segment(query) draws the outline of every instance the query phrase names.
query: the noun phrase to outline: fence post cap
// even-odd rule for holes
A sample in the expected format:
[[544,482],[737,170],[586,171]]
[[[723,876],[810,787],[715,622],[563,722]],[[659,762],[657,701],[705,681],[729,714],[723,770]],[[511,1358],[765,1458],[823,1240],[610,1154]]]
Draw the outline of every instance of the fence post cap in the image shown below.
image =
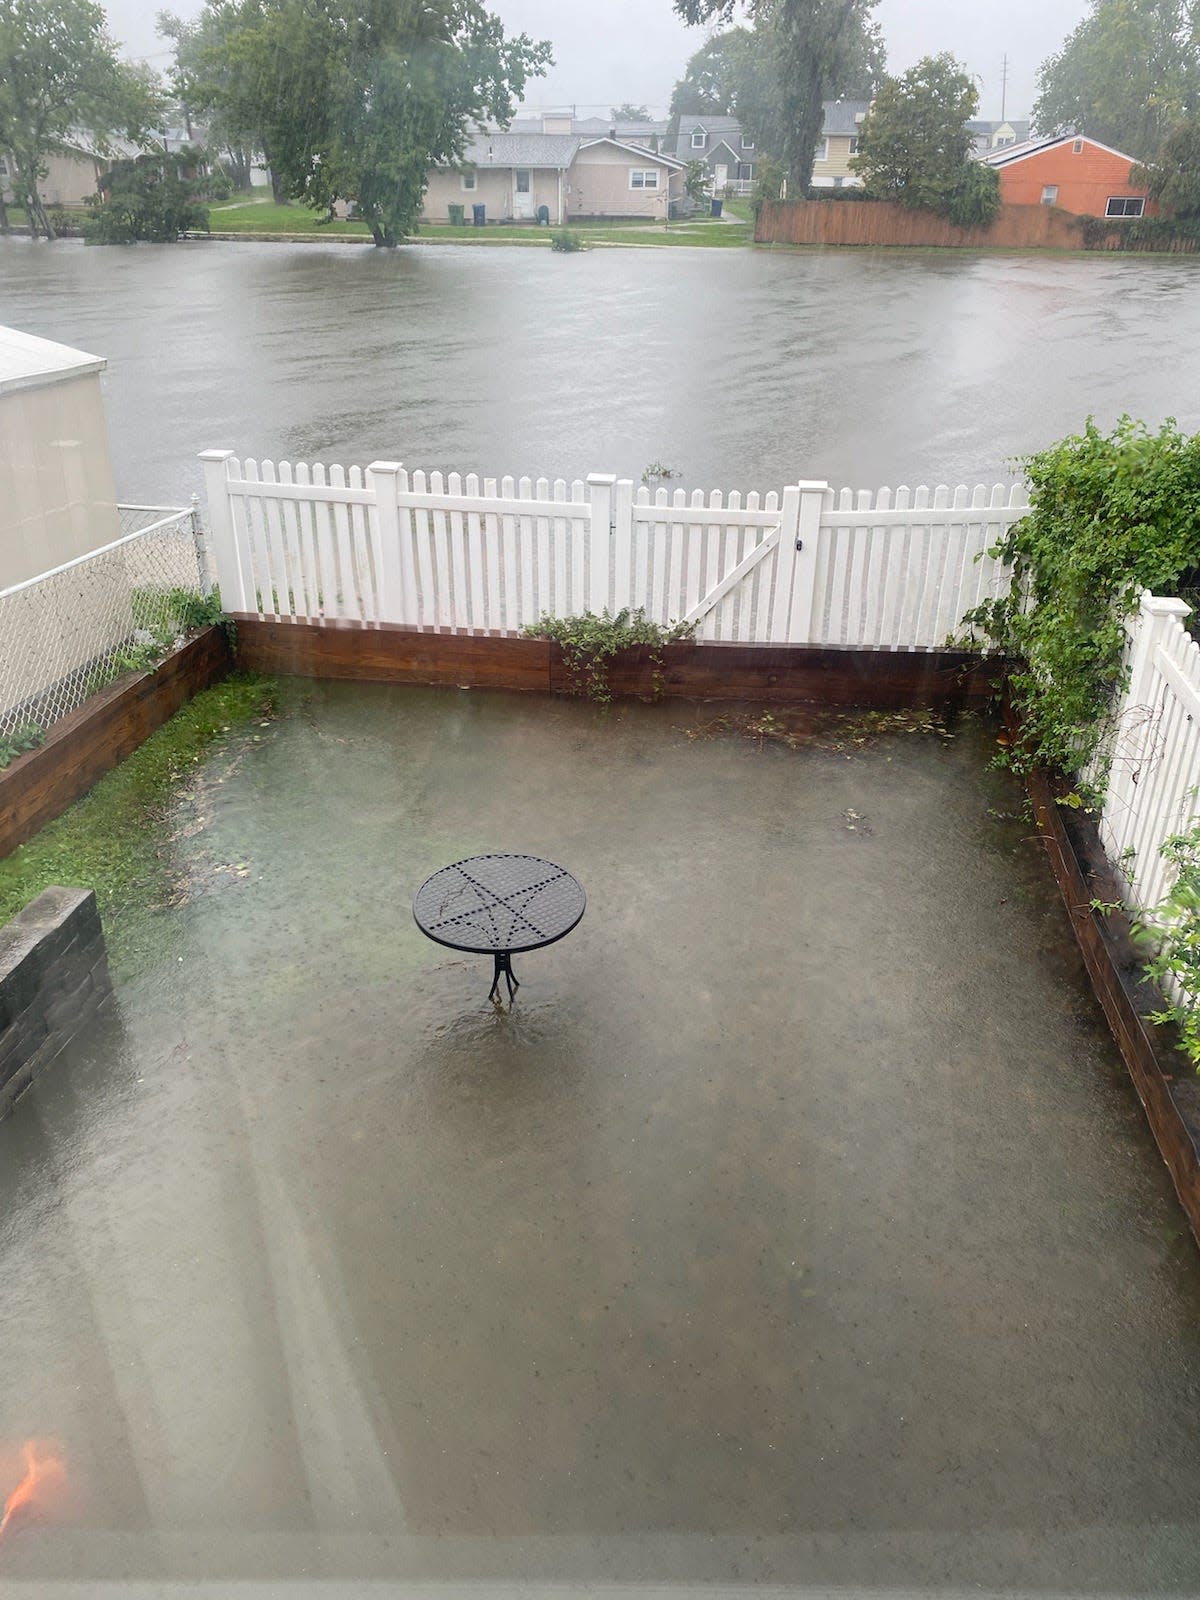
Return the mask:
[[400,461],[376,460],[369,464],[366,469],[368,473],[377,474],[383,473],[390,474],[396,474],[403,470],[403,465]]
[[615,474],[607,473],[589,473],[586,481],[590,485],[614,485],[617,480]]
[[1154,596],[1148,590],[1143,592],[1140,603],[1140,609],[1143,615],[1158,616],[1173,616],[1182,618],[1190,614],[1192,608],[1184,601],[1177,597]]
[[792,486],[803,492],[823,492],[827,490],[829,485],[827,480],[800,480]]
[[207,462],[221,462],[230,459],[235,453],[230,449],[209,449],[199,453],[198,459]]

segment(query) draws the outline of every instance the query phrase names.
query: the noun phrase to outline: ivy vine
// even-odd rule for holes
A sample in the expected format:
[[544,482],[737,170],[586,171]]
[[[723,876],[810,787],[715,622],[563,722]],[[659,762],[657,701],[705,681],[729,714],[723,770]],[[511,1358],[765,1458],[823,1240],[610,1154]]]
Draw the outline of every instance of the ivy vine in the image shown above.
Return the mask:
[[664,625],[647,618],[643,608],[624,608],[614,615],[606,608],[599,616],[589,610],[575,616],[560,618],[545,613],[538,623],[527,625],[523,631],[526,636],[554,640],[562,647],[570,691],[601,704],[610,704],[612,696],[609,678],[609,664],[621,650],[648,645],[652,667],[652,692],[655,699],[661,697],[665,683],[663,649],[667,643],[693,639],[696,631],[695,623],[675,622]]
[[1139,931],[1157,941],[1156,953],[1146,967],[1147,976],[1157,983],[1165,995],[1167,980],[1176,980],[1184,992],[1181,1000],[1169,1000],[1162,1009],[1150,1015],[1155,1023],[1174,1023],[1179,1029],[1179,1047],[1200,1071],[1200,825],[1187,832],[1167,839],[1160,848],[1162,856],[1175,868],[1174,883],[1162,903],[1140,921]]
[[1089,418],[1083,430],[1022,462],[1030,487],[1031,510],[990,551],[1012,569],[1011,591],[970,611],[963,620],[1015,663],[1007,681],[1023,730],[1004,758],[1020,772],[1039,764],[1075,774],[1084,769],[1099,745],[1116,692],[1123,686],[1124,623],[1146,588],[1159,595],[1185,594],[1200,582],[1200,436],[1186,437],[1169,418],[1155,434],[1126,415],[1106,434]]

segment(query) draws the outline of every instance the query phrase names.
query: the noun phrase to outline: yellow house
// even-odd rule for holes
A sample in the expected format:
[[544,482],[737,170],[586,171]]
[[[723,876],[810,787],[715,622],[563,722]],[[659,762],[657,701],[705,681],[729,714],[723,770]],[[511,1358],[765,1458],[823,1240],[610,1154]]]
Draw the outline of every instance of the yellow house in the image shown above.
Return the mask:
[[870,100],[839,100],[824,102],[824,117],[821,136],[818,141],[812,176],[812,185],[816,188],[860,187],[861,180],[850,167],[851,158],[858,153],[858,131],[870,107]]

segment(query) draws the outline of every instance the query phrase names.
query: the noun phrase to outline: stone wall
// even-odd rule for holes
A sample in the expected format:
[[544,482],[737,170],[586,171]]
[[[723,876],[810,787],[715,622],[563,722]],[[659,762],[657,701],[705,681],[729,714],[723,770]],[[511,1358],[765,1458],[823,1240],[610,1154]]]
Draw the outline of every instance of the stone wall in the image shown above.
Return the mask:
[[4,1115],[35,1075],[56,1058],[76,1034],[96,1015],[110,993],[104,941],[94,891],[75,888],[49,887],[0,930],[0,1116]]

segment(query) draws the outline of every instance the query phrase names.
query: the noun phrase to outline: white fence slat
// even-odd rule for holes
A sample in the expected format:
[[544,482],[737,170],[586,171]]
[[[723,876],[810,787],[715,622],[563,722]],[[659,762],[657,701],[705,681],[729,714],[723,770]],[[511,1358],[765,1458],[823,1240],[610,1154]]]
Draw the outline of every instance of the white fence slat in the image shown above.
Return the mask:
[[[486,579],[486,617],[485,626],[492,631],[502,631],[503,619],[500,596],[501,534],[497,512],[490,510],[483,513],[482,524]],[[483,479],[483,496],[493,506],[497,500],[497,479],[488,477]]]
[[[535,519],[533,513],[521,512],[518,518],[520,561],[520,583],[517,628],[537,621],[535,593],[536,569],[535,546]],[[517,492],[520,499],[527,501],[534,498],[532,482],[529,477],[521,477],[517,487]]]
[[312,469],[313,508],[315,525],[317,581],[319,594],[319,609],[322,618],[336,614],[335,600],[337,585],[336,559],[334,550],[333,507],[323,494],[327,487],[325,464],[315,463]]
[[[551,563],[553,554],[552,535],[552,521],[547,515],[538,515],[535,524],[535,540],[537,555],[537,594],[535,611],[531,620],[537,621],[543,613],[551,612],[553,608],[551,578]],[[536,497],[539,502],[548,502],[551,497],[551,487],[548,479],[541,477],[536,481]]]
[[[466,547],[467,557],[467,572],[470,595],[469,626],[474,629],[481,630],[486,627],[484,530],[482,514],[477,511],[470,511],[466,513],[467,527]],[[470,498],[478,495],[478,477],[474,474],[468,474],[465,480],[466,492]]]

